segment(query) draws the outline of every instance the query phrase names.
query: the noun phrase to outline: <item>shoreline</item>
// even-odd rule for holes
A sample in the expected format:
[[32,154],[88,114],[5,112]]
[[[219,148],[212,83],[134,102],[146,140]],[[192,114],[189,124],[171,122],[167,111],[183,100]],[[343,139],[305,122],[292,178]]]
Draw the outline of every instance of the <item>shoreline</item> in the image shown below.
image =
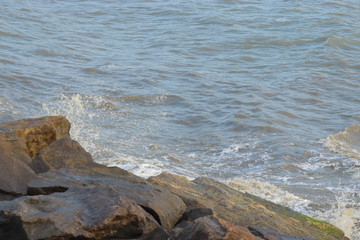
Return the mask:
[[109,167],[95,162],[91,155],[84,150],[79,143],[70,138],[70,122],[65,118],[58,115],[34,119],[27,119],[0,124],[0,161],[2,165],[0,172],[0,239],[180,239],[237,239],[347,239],[342,231],[332,225],[298,213],[288,208],[268,201],[250,194],[239,192],[221,183],[209,178],[197,178],[191,181],[182,176],[166,173],[145,179],[117,167]]

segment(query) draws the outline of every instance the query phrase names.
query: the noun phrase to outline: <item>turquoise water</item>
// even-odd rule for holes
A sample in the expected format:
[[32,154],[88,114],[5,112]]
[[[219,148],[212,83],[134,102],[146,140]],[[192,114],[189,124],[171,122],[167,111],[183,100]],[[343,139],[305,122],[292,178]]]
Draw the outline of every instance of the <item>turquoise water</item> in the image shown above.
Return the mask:
[[0,121],[57,114],[66,115],[72,123],[72,135],[100,162],[121,167],[145,177],[165,171],[182,174],[190,178],[201,176],[213,177],[243,191],[248,191],[279,203],[287,205],[303,213],[329,221],[340,227],[353,239],[360,239],[360,140],[359,83],[360,73],[360,2],[356,0],[324,1],[233,1],[229,0],[179,1],[100,1],[0,0]]

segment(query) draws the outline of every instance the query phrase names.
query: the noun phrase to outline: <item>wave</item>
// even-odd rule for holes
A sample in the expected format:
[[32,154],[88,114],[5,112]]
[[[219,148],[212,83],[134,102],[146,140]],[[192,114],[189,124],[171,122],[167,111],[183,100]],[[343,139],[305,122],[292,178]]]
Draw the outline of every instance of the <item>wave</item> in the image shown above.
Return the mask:
[[345,129],[345,130],[335,134],[331,135],[325,139],[325,146],[331,150],[331,151],[342,154],[348,157],[353,158],[360,159],[360,125],[351,125],[351,126]]

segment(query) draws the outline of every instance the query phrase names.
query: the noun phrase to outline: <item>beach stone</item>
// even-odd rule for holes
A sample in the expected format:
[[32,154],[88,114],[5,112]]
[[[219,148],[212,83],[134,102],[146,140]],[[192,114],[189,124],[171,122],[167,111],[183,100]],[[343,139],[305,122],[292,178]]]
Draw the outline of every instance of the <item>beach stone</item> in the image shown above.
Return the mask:
[[142,208],[133,201],[127,198],[116,189],[109,187],[98,187],[86,186],[88,187],[72,188],[65,192],[61,193],[55,193],[51,195],[26,196],[10,201],[4,201],[0,202],[0,235],[0,239],[135,239],[143,237],[145,240],[147,234],[159,235],[163,233],[155,219]]
[[91,155],[83,149],[81,145],[76,141],[69,139],[71,138],[67,136],[60,139],[41,149],[29,165],[36,173],[47,172],[45,171],[61,168],[63,167],[68,168],[75,168],[80,165],[86,163],[94,161]]
[[273,230],[280,233],[297,237],[314,238],[333,240],[344,238],[344,233],[340,230],[330,224],[307,217],[283,206],[270,202],[252,195],[239,192],[231,188],[226,185],[209,178],[198,178],[190,182],[185,178],[167,173],[163,173],[157,176],[149,178],[148,181],[157,186],[168,189],[171,192],[179,196],[187,205],[188,210],[195,208],[210,208],[214,211],[214,216],[221,218],[233,225],[240,226],[253,226]]
[[0,128],[4,127],[12,131],[18,138],[22,138],[24,142],[26,150],[30,158],[34,158],[39,151],[53,142],[62,138],[62,137],[69,136],[70,123],[65,117],[61,116],[49,116],[45,117],[32,119],[27,119],[4,123],[0,123]]
[[[110,173],[109,175],[91,174],[87,175],[81,174],[76,174],[76,172],[67,172],[73,169],[62,169],[51,171],[37,175],[39,176],[28,183],[28,195],[43,194],[50,194],[54,192],[62,192],[74,187],[89,186],[110,186],[119,191],[128,198],[134,201],[153,216],[163,228],[168,229],[172,228],[175,225],[186,210],[186,206],[182,200],[177,196],[165,189],[154,186],[146,183],[146,180],[139,181],[137,178],[132,178],[129,176],[118,175],[116,176]],[[112,172],[116,169],[108,169]]]

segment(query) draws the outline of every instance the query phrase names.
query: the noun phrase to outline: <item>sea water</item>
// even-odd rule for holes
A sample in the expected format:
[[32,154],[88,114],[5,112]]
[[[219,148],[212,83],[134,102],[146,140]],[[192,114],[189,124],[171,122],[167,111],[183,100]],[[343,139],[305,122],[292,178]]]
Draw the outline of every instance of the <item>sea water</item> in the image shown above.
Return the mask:
[[191,179],[200,176],[212,177],[244,192],[249,192],[314,217],[328,221],[341,228],[352,240],[360,239],[360,23],[360,1],[356,0],[291,0],[276,1],[266,0],[242,1],[232,0],[174,1],[148,0],[86,0],[0,0],[0,122],[46,115],[65,115],[72,123],[72,136],[90,152],[98,162],[113,166],[118,166],[144,177],[155,175],[163,171],[184,175]]

